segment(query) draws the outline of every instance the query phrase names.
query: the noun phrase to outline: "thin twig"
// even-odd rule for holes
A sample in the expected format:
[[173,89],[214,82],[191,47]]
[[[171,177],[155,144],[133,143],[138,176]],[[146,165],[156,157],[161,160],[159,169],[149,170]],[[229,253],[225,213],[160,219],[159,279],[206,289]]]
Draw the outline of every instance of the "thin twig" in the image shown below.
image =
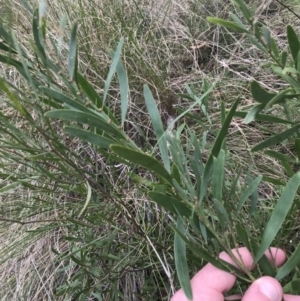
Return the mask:
[[293,14],[299,19],[300,19],[300,15],[294,12],[290,7],[283,3],[279,0],[274,0],[277,2],[282,6],[287,9],[287,10]]

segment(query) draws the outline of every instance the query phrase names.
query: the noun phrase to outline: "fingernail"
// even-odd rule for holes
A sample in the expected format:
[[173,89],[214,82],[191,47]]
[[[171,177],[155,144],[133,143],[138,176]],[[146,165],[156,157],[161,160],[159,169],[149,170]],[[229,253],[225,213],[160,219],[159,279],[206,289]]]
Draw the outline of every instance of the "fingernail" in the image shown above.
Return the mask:
[[280,301],[282,297],[282,294],[280,290],[279,292],[279,288],[277,284],[269,281],[260,281],[260,279],[256,281],[258,281],[259,287],[260,292],[266,296],[270,301]]

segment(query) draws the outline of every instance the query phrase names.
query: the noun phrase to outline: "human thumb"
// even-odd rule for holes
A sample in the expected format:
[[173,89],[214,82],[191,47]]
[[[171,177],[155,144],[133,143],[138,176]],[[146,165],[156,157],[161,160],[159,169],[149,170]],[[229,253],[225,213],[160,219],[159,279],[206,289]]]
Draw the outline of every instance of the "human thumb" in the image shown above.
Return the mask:
[[277,280],[273,278],[268,276],[264,276],[253,282],[252,284],[246,292],[243,298],[242,297],[242,301],[280,301],[282,300],[283,294],[282,288],[280,284]]

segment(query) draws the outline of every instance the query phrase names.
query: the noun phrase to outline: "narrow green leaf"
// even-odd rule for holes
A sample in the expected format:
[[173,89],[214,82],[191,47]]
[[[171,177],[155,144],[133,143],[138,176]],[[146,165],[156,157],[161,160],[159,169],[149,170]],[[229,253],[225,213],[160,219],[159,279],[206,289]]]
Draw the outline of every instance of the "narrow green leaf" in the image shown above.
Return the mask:
[[164,130],[159,111],[158,111],[156,103],[150,90],[148,86],[144,84],[144,95],[146,103],[147,108],[151,119],[152,124],[158,143],[164,166],[169,173],[170,171],[170,161],[168,153],[167,140],[165,135],[164,134]]
[[51,89],[47,87],[40,86],[39,89],[39,90],[43,92],[48,96],[59,102],[61,104],[65,104],[73,108],[78,110],[78,111],[90,113],[91,114],[92,112],[82,104],[72,99],[68,96],[64,94],[63,93],[63,92],[57,90]]
[[222,147],[223,142],[227,134],[230,124],[235,112],[239,102],[239,99],[237,99],[232,106],[226,117],[226,118],[218,134],[214,144],[212,148],[211,154],[215,157],[218,157],[220,151]]
[[[273,277],[276,275],[275,263],[272,264],[269,260],[265,254],[263,254],[261,258],[260,258],[258,262],[259,268],[263,271],[264,275],[265,275]],[[250,241],[252,254],[254,253],[255,254],[258,250],[258,246],[255,239],[252,238],[254,237],[250,237]]]
[[283,154],[275,151],[269,150],[265,151],[264,153],[267,155],[278,160],[289,162],[296,163],[297,161],[296,159]]
[[277,44],[274,38],[271,38],[271,50],[276,59],[280,58],[279,57],[279,52]]
[[278,180],[280,179],[276,179],[271,177],[263,176],[263,179],[262,180],[273,184],[275,185],[284,186],[286,183],[283,181]]
[[117,125],[118,125],[118,121],[109,109],[108,107],[104,106],[102,100],[99,95],[94,88],[87,80],[82,74],[78,73],[77,76],[78,82],[81,88],[85,93],[91,102],[99,109],[101,108],[106,115]]
[[245,30],[247,30],[246,26],[242,23],[241,19],[235,14],[231,12],[229,14],[231,19],[242,28]]
[[239,179],[242,171],[242,167],[240,167],[239,170],[238,170],[230,188],[230,192],[229,194],[234,200],[236,192],[237,188],[237,186],[239,183]]
[[41,41],[41,35],[40,26],[39,22],[40,22],[39,10],[37,8],[34,12],[33,19],[32,28],[34,39],[35,44],[43,62],[45,62],[46,58],[46,55],[43,44],[43,41]]
[[295,63],[295,67],[296,66],[296,62],[299,50],[300,50],[300,43],[298,37],[296,33],[291,25],[288,25],[287,28],[287,36],[290,50],[292,54],[293,59]]
[[172,168],[172,177],[179,183],[181,182],[179,169],[178,168],[175,163],[174,165],[173,163]]
[[222,147],[222,145],[227,134],[232,118],[233,117],[239,102],[238,98],[234,103],[227,115],[225,120],[218,134],[214,144],[212,148],[211,153],[209,157],[204,170],[203,177],[201,185],[201,189],[199,198],[199,202],[201,202],[206,194],[208,182],[210,178],[212,172],[213,164],[213,157],[218,157],[220,151]]
[[72,27],[71,34],[69,45],[69,74],[70,80],[73,80],[77,73],[77,63],[78,65],[77,56],[77,28],[78,26],[76,22]]
[[295,141],[295,147],[297,155],[298,160],[300,161],[300,138],[296,138]]
[[[270,115],[261,114],[257,114],[255,117],[255,120],[267,122],[283,124],[294,124],[294,123],[288,120],[283,119]],[[245,118],[247,114],[247,112],[240,111],[236,111],[234,115],[234,116],[238,117]]]
[[238,31],[238,32],[249,33],[249,31],[244,29],[244,27],[240,26],[234,22],[225,20],[220,18],[211,17],[207,17],[207,21],[214,24],[223,26],[229,29],[232,29]]
[[67,133],[71,135],[79,138],[82,140],[105,149],[109,149],[109,148],[111,145],[117,143],[114,141],[104,137],[85,130],[80,129],[72,127],[67,126],[63,128]]
[[129,87],[127,74],[122,62],[120,60],[117,65],[116,70],[120,87],[121,105],[121,126],[123,127],[125,120],[128,108],[129,98]]
[[271,34],[269,29],[267,28],[269,27],[263,26],[262,31],[262,33],[266,42],[268,48],[271,52]]
[[[193,296],[190,281],[189,273],[189,269],[187,264],[186,251],[186,245],[185,243],[176,232],[175,234],[174,243],[174,254],[176,270],[179,281],[182,288],[188,300],[193,300]],[[183,222],[180,217],[179,217],[177,221],[177,225],[176,227],[181,233],[185,233]]]
[[103,96],[103,104],[105,103],[108,93],[108,92],[113,76],[114,75],[119,61],[122,49],[122,47],[124,42],[124,38],[122,37],[119,42],[116,50],[113,57],[109,72],[106,79],[105,84]]
[[284,74],[288,74],[299,75],[299,71],[292,67],[285,67],[282,72]]
[[255,262],[257,263],[264,253],[270,246],[272,242],[276,236],[282,225],[293,203],[294,198],[300,184],[300,171],[293,176],[287,184],[280,198],[277,203],[271,216],[266,226],[265,230],[263,234],[261,243],[255,257]]
[[254,147],[253,147],[251,151],[254,152],[259,151],[263,149],[277,144],[287,139],[291,136],[299,131],[300,127],[299,123],[298,125],[295,126],[279,134],[275,135],[268,139],[258,144]]
[[109,148],[121,157],[128,160],[131,164],[137,164],[147,169],[148,170],[156,172],[158,175],[165,179],[172,185],[172,178],[170,175],[161,163],[154,158],[141,152],[134,150],[128,148],[123,146],[117,145],[113,145]]
[[300,245],[299,243],[296,249],[291,256],[279,270],[275,277],[278,281],[282,280],[282,279],[294,270],[300,263]]
[[84,112],[77,111],[73,110],[62,109],[60,110],[51,111],[46,113],[45,112],[45,116],[49,118],[57,118],[62,120],[75,121],[82,124],[87,124],[93,127],[95,127],[104,131],[111,135],[112,137],[126,140],[126,136],[123,131],[121,131],[118,127],[113,124],[106,121],[94,115]]
[[171,224],[171,227],[180,238],[184,241],[187,247],[198,257],[205,261],[210,263],[221,270],[233,273],[238,277],[242,279],[245,279],[239,269],[225,261],[219,258],[217,258],[210,253],[210,254],[205,250],[198,246],[199,245],[196,246],[187,239],[186,235],[185,235],[175,227],[174,228]]
[[229,226],[230,224],[229,216],[225,208],[221,202],[216,199],[213,199],[213,202],[217,215],[218,218],[222,228],[223,228],[224,230],[227,225]]
[[246,20],[250,23],[254,22],[253,21],[253,17],[250,10],[249,9],[244,0],[232,0],[232,2],[243,14]]
[[[298,95],[293,94],[289,94],[293,92],[293,90],[292,88],[288,88],[288,89],[282,91],[277,94],[276,95],[276,96],[271,99],[266,106],[266,108],[270,108],[272,105],[277,104],[281,104],[285,102],[287,98],[288,99],[289,99],[297,97]],[[284,75],[284,70],[283,73]]]
[[31,116],[25,108],[21,104],[18,99],[18,97],[13,94],[8,87],[5,82],[1,77],[0,80],[0,90],[2,90],[7,96],[11,101],[15,107],[19,112],[20,113],[26,118],[31,120]]
[[33,10],[31,6],[28,2],[29,1],[23,0],[21,0],[21,2],[25,9],[32,15],[33,14]]
[[244,121],[245,124],[248,124],[255,120],[255,119],[259,112],[263,110],[265,108],[265,104],[259,104],[255,106],[247,113],[247,114]]
[[294,175],[294,172],[290,165],[287,161],[281,161],[281,163],[285,170],[288,176],[291,177]]
[[199,105],[206,118],[210,125],[212,125],[211,119],[209,115],[207,110],[207,106],[205,105],[205,101],[207,102],[208,97],[211,91],[212,87],[207,84],[207,82],[205,82],[204,84],[203,82],[204,93],[199,97],[193,93],[192,89],[190,88],[188,84],[185,84],[185,87],[188,93],[189,93],[188,98],[192,100]]
[[0,62],[16,67],[19,72],[25,77],[27,76],[24,73],[24,71],[22,72],[23,67],[21,62],[20,62],[9,57],[5,56],[1,54],[0,55]]
[[[300,291],[300,279],[295,279],[291,282],[291,286],[292,290],[291,293],[294,295],[299,295]],[[295,277],[296,276],[292,277],[295,278]]]
[[284,50],[281,54],[281,62],[283,66],[283,69],[286,65],[287,59],[287,52],[285,51]]
[[237,224],[236,227],[236,231],[241,242],[250,252],[251,250],[250,239],[248,233],[241,225]]
[[262,176],[260,175],[254,180],[244,192],[241,196],[236,211],[239,212],[244,204],[247,200],[258,187],[260,183],[262,180]]
[[223,194],[222,192],[223,188],[224,176],[225,153],[222,149],[219,154],[218,158],[214,158],[214,165],[212,177],[212,190],[213,198],[219,200],[217,201],[222,202],[222,198]]
[[17,54],[17,53],[12,47],[7,45],[2,42],[0,42],[0,50],[2,50],[8,52],[10,54]]
[[150,193],[149,191],[149,197],[155,202],[169,212],[178,215],[178,212],[182,217],[191,218],[192,214],[192,213],[191,209],[187,207],[188,206],[177,199],[176,199],[166,194],[158,192],[151,191]]
[[252,81],[251,84],[251,93],[254,99],[258,102],[264,104],[266,104],[273,98],[278,94],[274,93],[271,93],[266,90],[256,81]]

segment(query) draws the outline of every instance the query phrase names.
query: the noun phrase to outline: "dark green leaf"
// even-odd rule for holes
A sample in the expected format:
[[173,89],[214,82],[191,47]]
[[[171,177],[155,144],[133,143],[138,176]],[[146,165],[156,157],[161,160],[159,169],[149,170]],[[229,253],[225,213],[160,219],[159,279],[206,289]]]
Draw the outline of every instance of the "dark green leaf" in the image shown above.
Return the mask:
[[293,176],[287,184],[280,198],[277,203],[271,216],[266,226],[265,230],[263,234],[261,243],[255,257],[255,263],[262,257],[264,253],[270,246],[272,242],[276,236],[282,225],[293,203],[294,198],[300,184],[300,171]]
[[105,103],[108,93],[108,92],[113,76],[114,75],[119,61],[122,49],[123,44],[124,42],[124,38],[122,37],[119,42],[116,50],[114,53],[112,63],[110,67],[110,69],[106,79],[105,84],[103,96],[103,103]]
[[275,104],[281,104],[285,102],[287,100],[285,99],[290,99],[294,98],[298,96],[298,94],[289,94],[293,92],[293,89],[289,88],[287,89],[282,91],[277,94],[276,95],[276,96],[271,99],[266,106],[266,108],[272,107]]
[[[174,254],[176,270],[179,281],[180,284],[186,296],[189,300],[193,300],[193,295],[191,287],[189,273],[189,269],[187,264],[186,251],[186,245],[185,243],[176,232],[175,234],[174,241]],[[182,219],[178,216],[177,224],[176,229],[177,227],[178,232],[185,233],[185,231]]]
[[300,138],[296,138],[295,141],[295,147],[297,155],[298,160],[300,161]]
[[225,208],[221,202],[216,199],[213,199],[213,203],[219,220],[220,224],[223,229],[227,226],[231,225],[230,224],[229,216]]
[[285,184],[285,182],[283,181],[281,181],[277,179],[271,177],[263,176],[263,181],[265,181],[273,184],[276,185],[284,186]]
[[251,84],[251,92],[254,99],[258,102],[263,104],[267,104],[271,99],[277,95],[278,94],[268,92],[256,81],[252,81]]
[[225,271],[236,274],[234,275],[240,278],[244,279],[243,275],[239,270],[239,269],[225,261],[210,254],[199,246],[198,245],[196,246],[188,240],[184,234],[176,228],[171,225],[172,228],[185,243],[188,248],[198,257],[205,261],[210,263],[216,267],[224,271]]
[[59,110],[51,111],[46,113],[45,116],[49,118],[58,118],[62,120],[75,121],[82,124],[87,124],[93,127],[95,127],[104,131],[110,134],[112,137],[125,140],[126,138],[125,134],[120,130],[113,124],[103,120],[101,118],[91,114],[84,112],[77,111],[73,110],[61,109],[63,110]]
[[274,38],[271,38],[271,50],[276,59],[280,58],[279,57],[279,52],[276,41],[275,42]]
[[286,65],[287,59],[287,52],[285,51],[284,50],[281,54],[281,62],[283,66],[283,69]]
[[136,164],[145,168],[148,170],[156,172],[158,175],[165,179],[172,185],[172,179],[170,175],[166,170],[161,164],[161,163],[154,158],[141,152],[134,150],[128,148],[123,146],[117,145],[111,145],[111,150],[118,154],[121,157],[128,160],[131,164]]
[[[255,120],[267,122],[283,124],[293,124],[293,122],[270,115],[261,114],[257,114],[255,117]],[[240,111],[236,111],[234,115],[235,116],[243,118],[245,118],[247,114],[247,112]]]
[[222,147],[222,145],[227,134],[232,118],[233,117],[239,102],[238,98],[233,105],[228,113],[224,122],[218,134],[214,144],[212,148],[211,153],[209,157],[204,170],[203,179],[201,185],[201,189],[200,193],[199,202],[201,202],[206,194],[208,182],[210,178],[212,172],[213,164],[213,157],[218,157],[220,151]]
[[[276,273],[276,269],[274,267],[275,265],[271,263],[265,254],[263,254],[261,258],[260,258],[258,262],[259,268],[263,271],[264,275],[274,277]],[[258,248],[258,246],[255,239],[252,237],[250,237],[251,250],[254,254],[257,252]]]
[[192,216],[192,212],[190,208],[189,208],[183,203],[177,199],[174,198],[166,194],[165,194],[158,192],[149,192],[149,197],[155,202],[161,206],[166,210],[174,214],[178,215],[178,213],[183,217],[189,218]]
[[68,96],[64,94],[60,91],[51,89],[47,87],[40,86],[39,89],[43,92],[48,96],[59,102],[61,104],[65,104],[69,106],[82,112],[86,112],[91,114],[92,112],[82,104],[72,99]]
[[85,93],[91,102],[99,109],[101,108],[105,114],[109,116],[110,119],[116,124],[118,124],[118,122],[114,115],[111,112],[108,107],[104,106],[102,100],[99,95],[95,90],[94,88],[87,80],[82,74],[79,73],[77,74],[78,82],[81,88]]
[[239,212],[244,204],[247,200],[258,187],[262,179],[262,177],[261,175],[257,177],[249,186],[243,193],[240,198],[239,203],[237,207],[236,211]]
[[0,90],[2,90],[7,96],[11,101],[15,107],[19,112],[20,113],[25,117],[30,120],[31,120],[31,116],[21,103],[19,102],[18,97],[13,94],[8,87],[5,82],[1,77],[0,80]]
[[173,164],[172,167],[172,177],[179,183],[181,182],[180,175],[180,173],[177,166],[175,165],[177,164]]
[[107,138],[104,137],[85,130],[80,129],[72,127],[66,126],[64,129],[67,133],[71,135],[79,138],[82,140],[105,149],[109,149],[110,145],[115,144],[116,142]]
[[129,100],[129,87],[127,74],[122,62],[120,60],[117,65],[116,70],[119,82],[120,87],[121,105],[121,126],[123,127],[125,120],[127,112]]
[[212,17],[207,17],[207,21],[211,23],[223,26],[227,28],[232,29],[238,31],[238,32],[249,33],[249,31],[244,29],[245,28],[239,25],[234,22],[225,20],[223,19]]
[[300,245],[299,243],[296,249],[291,256],[279,270],[275,277],[278,281],[282,280],[282,279],[294,270],[300,263]]
[[259,112],[263,110],[265,108],[265,104],[259,104],[255,106],[247,113],[247,114],[244,120],[244,123],[247,124],[248,124],[255,120],[255,119]]
[[222,192],[223,188],[224,174],[225,154],[224,150],[221,150],[219,154],[218,158],[214,158],[214,164],[212,178],[212,192],[213,198],[219,200],[217,201],[222,202],[222,198],[223,194]]
[[267,45],[268,48],[271,52],[271,34],[269,29],[267,28],[269,27],[263,26],[262,31],[263,35]]
[[249,251],[251,251],[250,240],[248,233],[241,225],[237,224],[236,227],[236,231],[241,242]]
[[267,155],[273,158],[283,161],[295,163],[298,161],[296,159],[283,154],[275,151],[269,150],[265,151],[264,153]]
[[158,143],[164,166],[169,173],[170,171],[170,161],[168,153],[167,141],[166,137],[164,133],[164,130],[159,111],[158,111],[156,103],[148,86],[144,84],[144,95],[146,103],[147,108],[151,119],[152,124]]
[[291,177],[294,175],[294,172],[290,165],[287,161],[281,161],[281,163],[285,170],[288,176]]
[[46,58],[45,49],[44,51],[43,41],[41,41],[41,35],[40,26],[39,21],[40,23],[39,11],[37,8],[34,12],[33,19],[32,27],[35,44],[37,48],[39,54],[43,62],[45,62]]
[[258,144],[254,147],[253,147],[251,151],[254,152],[259,151],[263,149],[277,144],[287,139],[291,136],[299,131],[300,126],[298,123],[298,125],[287,130],[279,134],[275,135],[268,139]]
[[250,23],[254,22],[253,21],[253,17],[250,10],[249,9],[246,4],[244,0],[232,0],[232,2],[243,14],[246,20]]
[[75,78],[77,83],[77,63],[78,65],[77,56],[77,28],[78,26],[76,22],[72,27],[70,40],[69,47],[69,74],[70,80],[73,80],[75,76]]
[[298,54],[300,47],[300,43],[298,37],[296,33],[291,25],[288,25],[287,28],[287,36],[290,49],[293,58],[296,65],[296,62]]

